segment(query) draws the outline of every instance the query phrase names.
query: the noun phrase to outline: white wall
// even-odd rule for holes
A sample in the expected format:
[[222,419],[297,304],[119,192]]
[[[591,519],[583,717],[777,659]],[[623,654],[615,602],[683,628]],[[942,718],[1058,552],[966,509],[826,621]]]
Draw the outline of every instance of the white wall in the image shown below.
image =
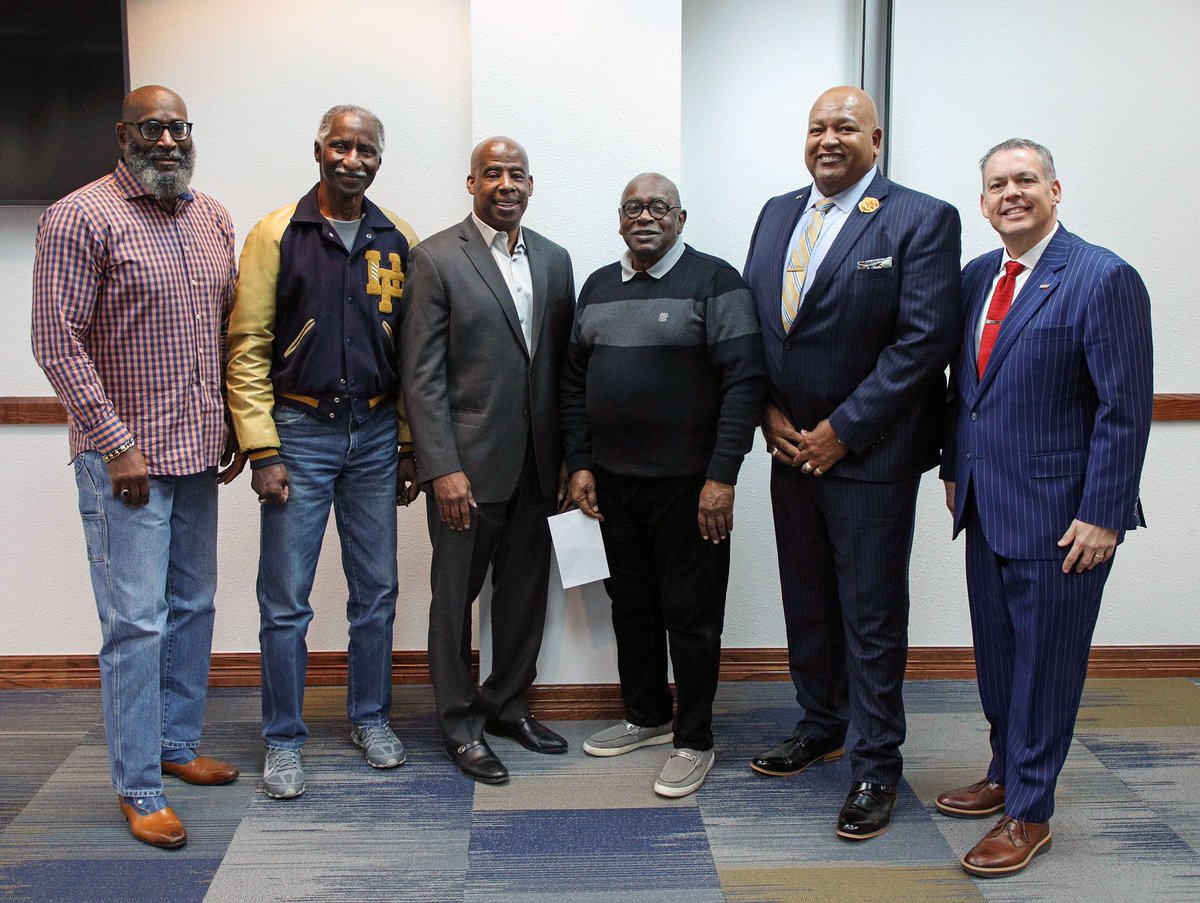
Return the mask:
[[[317,178],[310,147],[319,115],[332,103],[359,102],[380,114],[388,130],[387,152],[371,197],[407,217],[422,236],[461,220],[470,207],[464,183],[472,143],[493,133],[510,133],[528,148],[536,185],[526,221],[572,251],[578,282],[621,252],[615,209],[623,183],[639,170],[656,169],[677,177],[689,215],[685,240],[740,267],[758,209],[765,198],[807,183],[801,147],[807,109],[820,89],[855,77],[856,3],[595,0],[506,4],[493,0],[357,2],[128,0],[133,83],[162,82],[182,93],[197,124],[198,185],[230,206],[241,238],[262,214],[298,198]],[[1193,95],[1198,65],[1169,38],[1198,31],[1200,7],[1170,2],[1072,4],[1006,4],[1004,16],[969,14],[973,4],[898,0],[892,176],[961,206],[968,256],[992,246],[989,230],[977,213],[977,159],[984,148],[1016,132],[1045,141],[1055,153],[1064,187],[1063,218],[1072,229],[1125,255],[1143,271],[1155,303],[1158,391],[1200,391],[1190,349],[1200,323],[1181,271],[1192,259],[1186,218],[1200,201],[1187,175],[1199,135]],[[0,655],[93,652],[99,643],[63,427],[0,426],[6,488],[0,511]],[[1200,643],[1194,542],[1185,545],[1191,513],[1200,507],[1200,481],[1193,474],[1200,423],[1155,424],[1142,490],[1152,530],[1133,535],[1119,554],[1096,638],[1099,643]],[[739,479],[726,640],[731,647],[784,645],[762,442]],[[951,545],[939,485],[925,478],[913,564],[913,644],[966,645],[970,643],[959,544]],[[256,649],[257,506],[245,477],[223,490],[216,650]],[[0,332],[0,395],[50,394],[29,352],[28,314],[35,211],[0,208],[0,307],[9,326]],[[548,682],[609,682],[616,679],[607,601],[599,588],[553,596],[539,679]],[[422,508],[399,513],[402,580],[395,644],[398,649],[424,649],[429,556]],[[313,649],[345,648],[344,587],[335,541],[327,541],[314,593]],[[980,60],[1001,58],[1026,88],[1016,109],[997,88],[1015,82],[980,70]]]

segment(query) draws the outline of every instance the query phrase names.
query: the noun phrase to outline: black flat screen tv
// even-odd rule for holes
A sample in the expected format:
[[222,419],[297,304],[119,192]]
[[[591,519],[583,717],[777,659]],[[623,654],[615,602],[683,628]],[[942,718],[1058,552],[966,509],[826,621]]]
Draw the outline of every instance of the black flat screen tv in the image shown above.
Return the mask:
[[114,132],[123,98],[128,91],[128,64],[124,0],[2,0],[3,13],[0,17],[0,205],[45,205],[112,170],[120,154]]

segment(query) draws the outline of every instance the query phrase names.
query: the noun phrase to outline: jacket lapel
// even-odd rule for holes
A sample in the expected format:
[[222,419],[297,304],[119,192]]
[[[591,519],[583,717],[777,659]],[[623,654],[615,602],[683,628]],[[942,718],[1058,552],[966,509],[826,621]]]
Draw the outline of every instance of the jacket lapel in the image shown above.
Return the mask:
[[1014,300],[1009,312],[1004,318],[983,376],[979,383],[979,394],[986,390],[1031,318],[1053,294],[1059,284],[1068,255],[1072,236],[1060,225],[1059,230],[1051,241]]
[[532,360],[537,351],[548,302],[547,294],[548,274],[540,238],[537,234],[525,228],[524,233],[526,249],[532,280],[531,323],[530,333],[531,337],[529,355]]
[[464,242],[463,248],[466,255],[494,296],[504,315],[520,346],[525,350],[525,344],[517,312],[510,292],[488,246],[484,242],[482,236],[469,215],[460,227],[460,237]]
[[[880,209],[868,214],[855,206],[822,260],[806,295],[793,327],[802,320],[820,300],[822,295],[832,282],[841,263],[866,229],[880,214]],[[882,174],[877,174],[865,192],[864,197],[873,197],[881,202],[881,208],[885,205],[890,183]]]
[[996,250],[987,256],[986,263],[974,269],[970,284],[964,286],[964,297],[969,300],[963,331],[964,365],[963,369],[967,379],[967,385],[977,391],[979,382],[978,368],[977,364],[978,352],[975,341],[978,324],[984,308],[990,301],[990,283],[999,269],[1002,250]]

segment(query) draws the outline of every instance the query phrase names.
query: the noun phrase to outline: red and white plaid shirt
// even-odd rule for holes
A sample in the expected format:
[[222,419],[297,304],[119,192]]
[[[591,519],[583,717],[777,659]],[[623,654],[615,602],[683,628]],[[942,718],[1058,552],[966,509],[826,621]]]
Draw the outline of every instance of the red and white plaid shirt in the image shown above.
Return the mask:
[[32,351],[68,412],[71,458],[88,449],[105,455],[132,438],[154,475],[187,475],[218,464],[225,440],[223,388],[225,337],[236,274],[233,223],[227,210],[213,199],[193,190],[180,197],[173,212],[167,212],[121,162],[113,173],[83,187],[50,206],[38,222],[33,287]]

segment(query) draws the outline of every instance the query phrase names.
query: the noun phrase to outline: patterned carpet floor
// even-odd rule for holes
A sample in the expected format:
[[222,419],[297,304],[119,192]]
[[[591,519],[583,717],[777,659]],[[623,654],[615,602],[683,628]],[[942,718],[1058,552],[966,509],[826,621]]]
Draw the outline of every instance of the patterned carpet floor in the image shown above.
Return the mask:
[[227,787],[200,788],[169,781],[168,798],[187,826],[190,841],[181,851],[159,851],[132,840],[109,787],[98,691],[0,691],[0,899],[43,901],[550,901],[572,903],[631,901],[874,901],[932,903],[947,901],[1200,901],[1200,681],[1178,680],[1092,680],[1087,687],[1074,743],[1060,782],[1052,850],[1018,876],[987,881],[965,876],[956,863],[992,822],[955,820],[936,815],[932,801],[940,790],[977,780],[987,762],[986,732],[973,682],[909,682],[905,778],[892,830],[876,840],[850,844],[833,835],[833,820],[850,784],[848,760],[822,765],[791,778],[765,778],[749,770],[748,759],[787,735],[798,713],[788,683],[722,684],[716,703],[717,765],[698,795],[670,802],[651,791],[667,748],[649,747],[619,758],[595,759],[581,753],[581,743],[601,722],[555,722],[572,746],[567,756],[537,756],[502,738],[492,743],[513,774],[508,786],[484,787],[459,776],[441,750],[428,687],[397,687],[392,723],[410,751],[406,765],[386,772],[369,769],[348,739],[343,688],[310,688],[306,707],[308,792],[294,801],[272,801],[259,792],[258,690],[212,690],[203,752],[238,763],[243,777]]

